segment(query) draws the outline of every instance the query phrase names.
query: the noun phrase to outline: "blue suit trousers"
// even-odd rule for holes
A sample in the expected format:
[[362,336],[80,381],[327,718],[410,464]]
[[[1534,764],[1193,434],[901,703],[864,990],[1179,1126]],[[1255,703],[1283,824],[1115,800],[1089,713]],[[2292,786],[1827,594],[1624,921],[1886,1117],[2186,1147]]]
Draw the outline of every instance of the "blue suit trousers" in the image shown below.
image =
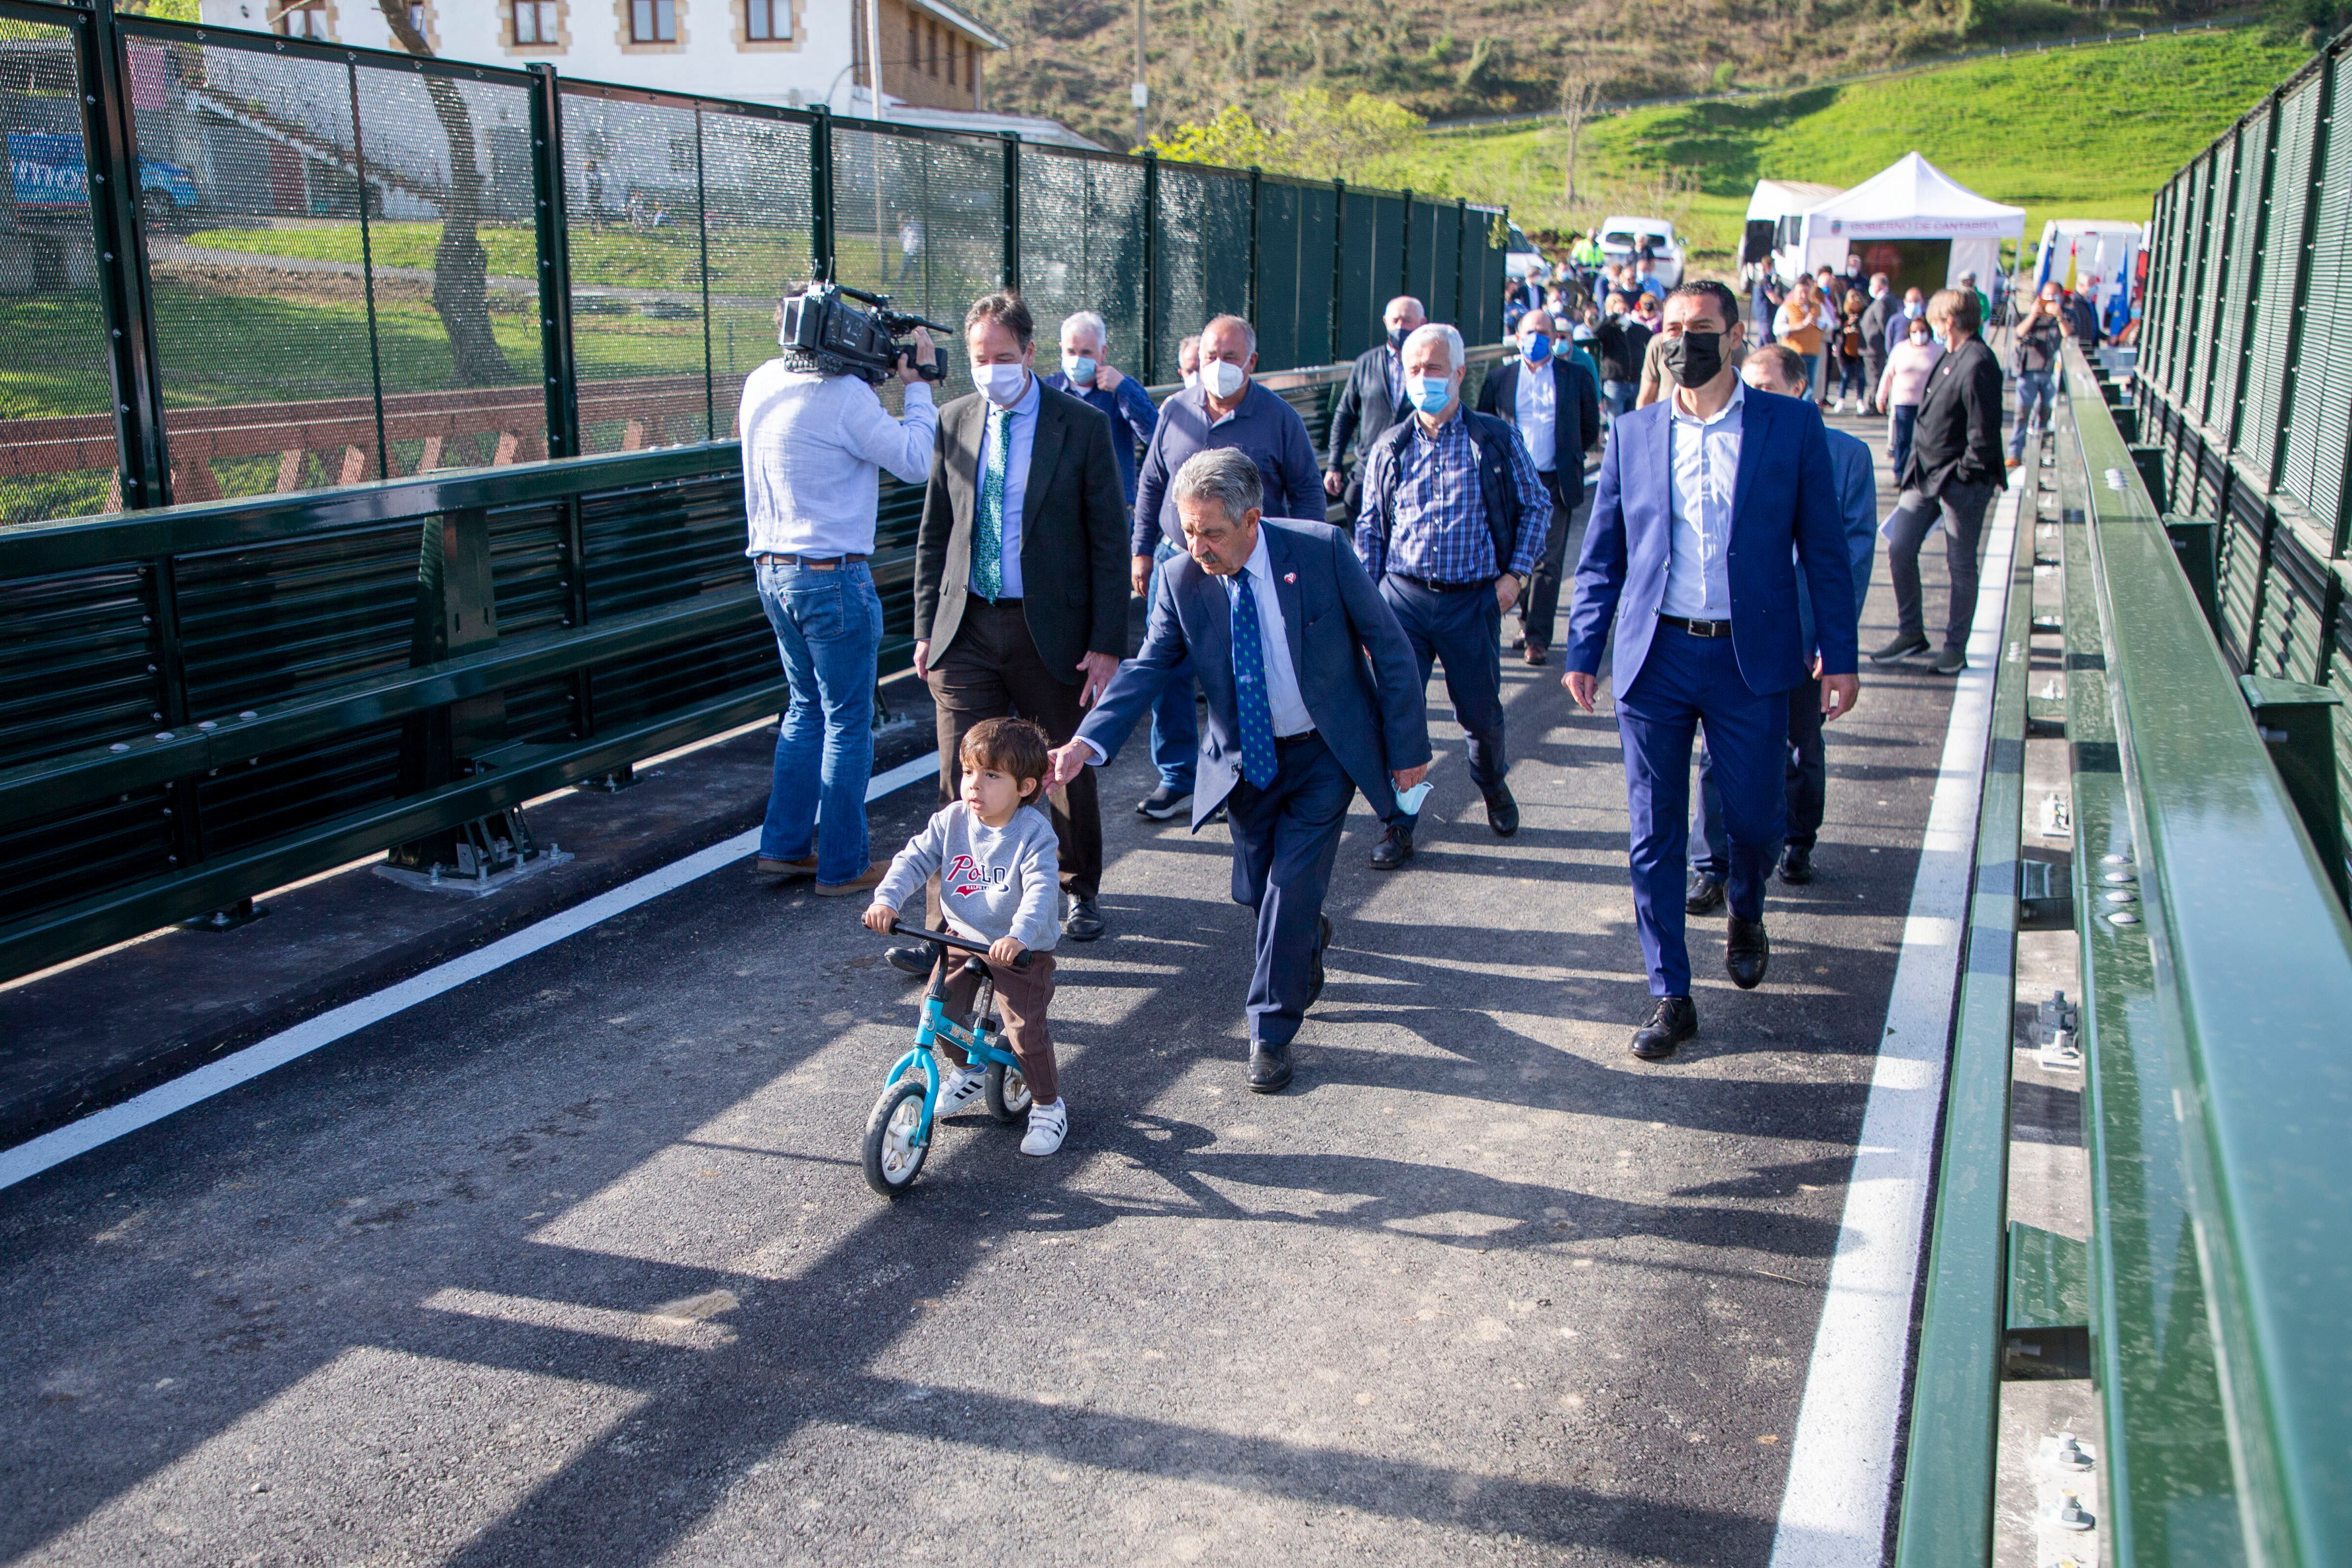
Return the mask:
[[1234,854],[1232,898],[1256,911],[1255,966],[1245,1008],[1251,1042],[1286,1046],[1296,1035],[1307,1005],[1319,921],[1355,784],[1319,735],[1311,732],[1276,742],[1279,768],[1273,784],[1262,789],[1244,780],[1235,784],[1226,802]]
[[[1150,741],[1150,756],[1162,784],[1181,794],[1190,794],[1193,788],[1198,744],[1198,716],[1195,693],[1196,683],[1190,659],[1184,659],[1170,671],[1153,705]],[[1163,537],[1155,549],[1154,579],[1171,558],[1183,552]],[[1147,586],[1156,594],[1156,582]]]
[[1748,921],[1761,920],[1766,881],[1784,834],[1786,802],[1784,774],[1789,700],[1785,691],[1757,695],[1740,676],[1731,637],[1701,637],[1661,622],[1637,679],[1617,702],[1631,820],[1631,874],[1637,923],[1654,996],[1690,995],[1691,972],[1685,940],[1685,868],[1688,848],[1692,751],[1696,726],[1704,720],[1728,841],[1727,892],[1731,913]]
[[1414,652],[1424,689],[1433,668],[1442,663],[1454,718],[1466,733],[1470,775],[1483,793],[1501,785],[1507,772],[1505,710],[1502,695],[1499,644],[1501,610],[1490,584],[1444,594],[1391,574],[1383,577],[1380,589]]

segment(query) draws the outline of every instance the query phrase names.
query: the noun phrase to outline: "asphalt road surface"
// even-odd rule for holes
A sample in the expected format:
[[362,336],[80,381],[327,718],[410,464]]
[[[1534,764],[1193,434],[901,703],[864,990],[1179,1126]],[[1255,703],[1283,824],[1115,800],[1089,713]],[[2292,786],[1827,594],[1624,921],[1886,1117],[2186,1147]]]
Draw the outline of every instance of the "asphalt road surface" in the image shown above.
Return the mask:
[[[1132,816],[1150,781],[1139,738],[1107,780],[1108,941],[1066,947],[1055,1018],[1073,1129],[1059,1156],[1034,1162],[982,1113],[949,1124],[913,1194],[893,1205],[869,1193],[856,1166],[865,1114],[913,1027],[919,989],[886,967],[851,903],[756,885],[747,863],[707,878],[0,1195],[0,1559],[25,1563],[1468,1563],[1765,1562],[1940,745],[1949,687],[1921,669],[1866,677],[1862,708],[1832,730],[1830,812],[1814,885],[1773,892],[1771,981],[1742,994],[1721,973],[1721,918],[1693,922],[1702,1035],[1671,1063],[1638,1063],[1624,1044],[1646,1001],[1626,881],[1622,782],[1612,721],[1577,713],[1549,670],[1507,664],[1520,835],[1493,837],[1433,685],[1441,763],[1417,859],[1389,877],[1365,867],[1373,827],[1360,804],[1340,858],[1328,990],[1302,1033],[1293,1090],[1265,1099],[1243,1088],[1249,916],[1231,902],[1225,839]],[[920,786],[875,806],[877,844],[895,847],[930,808]],[[1864,643],[1891,629],[1883,560]]]

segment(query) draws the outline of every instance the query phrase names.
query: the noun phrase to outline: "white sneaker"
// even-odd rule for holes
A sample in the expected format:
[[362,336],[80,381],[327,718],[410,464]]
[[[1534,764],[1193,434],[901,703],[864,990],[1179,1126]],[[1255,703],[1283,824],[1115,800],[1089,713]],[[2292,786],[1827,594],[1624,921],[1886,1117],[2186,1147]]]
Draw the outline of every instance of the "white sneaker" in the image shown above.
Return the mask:
[[953,1115],[966,1109],[982,1094],[986,1081],[983,1069],[971,1068],[958,1068],[943,1062],[941,1083],[933,1113],[935,1120]]
[[1034,1104],[1029,1113],[1027,1131],[1019,1151],[1025,1155],[1043,1157],[1055,1153],[1062,1144],[1067,1130],[1067,1113],[1063,1102],[1057,1100],[1052,1106]]

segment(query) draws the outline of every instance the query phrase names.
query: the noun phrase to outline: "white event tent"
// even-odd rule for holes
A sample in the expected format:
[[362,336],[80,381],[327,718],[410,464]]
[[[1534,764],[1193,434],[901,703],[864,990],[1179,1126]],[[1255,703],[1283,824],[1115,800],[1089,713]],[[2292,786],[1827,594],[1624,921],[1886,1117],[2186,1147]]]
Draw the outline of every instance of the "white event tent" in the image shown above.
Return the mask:
[[1795,244],[1781,250],[1779,268],[1789,276],[1826,264],[1842,271],[1849,252],[1861,254],[1866,271],[1885,271],[1927,286],[1956,284],[1961,274],[1973,271],[1979,286],[1988,286],[1998,267],[2000,241],[2022,238],[2025,215],[2021,208],[1998,204],[1966,188],[1913,151],[1873,177],[1805,211]]

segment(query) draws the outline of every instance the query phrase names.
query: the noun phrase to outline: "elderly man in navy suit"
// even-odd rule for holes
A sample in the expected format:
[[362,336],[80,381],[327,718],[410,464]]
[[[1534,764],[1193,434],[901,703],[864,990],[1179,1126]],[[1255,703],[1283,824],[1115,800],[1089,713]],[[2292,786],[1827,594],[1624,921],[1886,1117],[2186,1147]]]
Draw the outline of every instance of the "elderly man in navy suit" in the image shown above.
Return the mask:
[[1672,395],[1619,418],[1606,446],[1577,577],[1564,683],[1580,707],[1592,711],[1601,656],[1613,641],[1612,673],[1632,823],[1631,869],[1635,911],[1655,1005],[1630,1042],[1635,1057],[1661,1059],[1696,1033],[1681,880],[1687,844],[1691,749],[1696,725],[1704,720],[1730,843],[1726,966],[1736,985],[1748,990],[1764,980],[1770,953],[1762,919],[1765,881],[1783,837],[1787,693],[1813,674],[1797,610],[1797,573],[1801,568],[1816,614],[1824,721],[1850,712],[1859,694],[1853,584],[1836,481],[1819,410],[1803,400],[1748,395],[1733,367],[1742,335],[1737,300],[1722,284],[1700,281],[1673,290],[1664,314],[1665,367],[1675,384]]
[[1192,456],[1176,473],[1171,494],[1188,548],[1158,573],[1143,647],[1112,679],[1070,743],[1053,753],[1056,785],[1111,759],[1149,708],[1166,672],[1189,658],[1208,700],[1210,724],[1201,742],[1191,820],[1195,830],[1223,805],[1234,844],[1233,899],[1256,911],[1255,964],[1245,1005],[1251,1047],[1247,1087],[1259,1093],[1278,1093],[1292,1078],[1289,1046],[1322,984],[1322,954],[1331,937],[1322,907],[1349,803],[1359,787],[1383,820],[1398,811],[1397,793],[1419,786],[1432,759],[1422,678],[1403,632],[1341,531],[1321,523],[1264,517],[1259,467],[1244,450],[1214,447]]

